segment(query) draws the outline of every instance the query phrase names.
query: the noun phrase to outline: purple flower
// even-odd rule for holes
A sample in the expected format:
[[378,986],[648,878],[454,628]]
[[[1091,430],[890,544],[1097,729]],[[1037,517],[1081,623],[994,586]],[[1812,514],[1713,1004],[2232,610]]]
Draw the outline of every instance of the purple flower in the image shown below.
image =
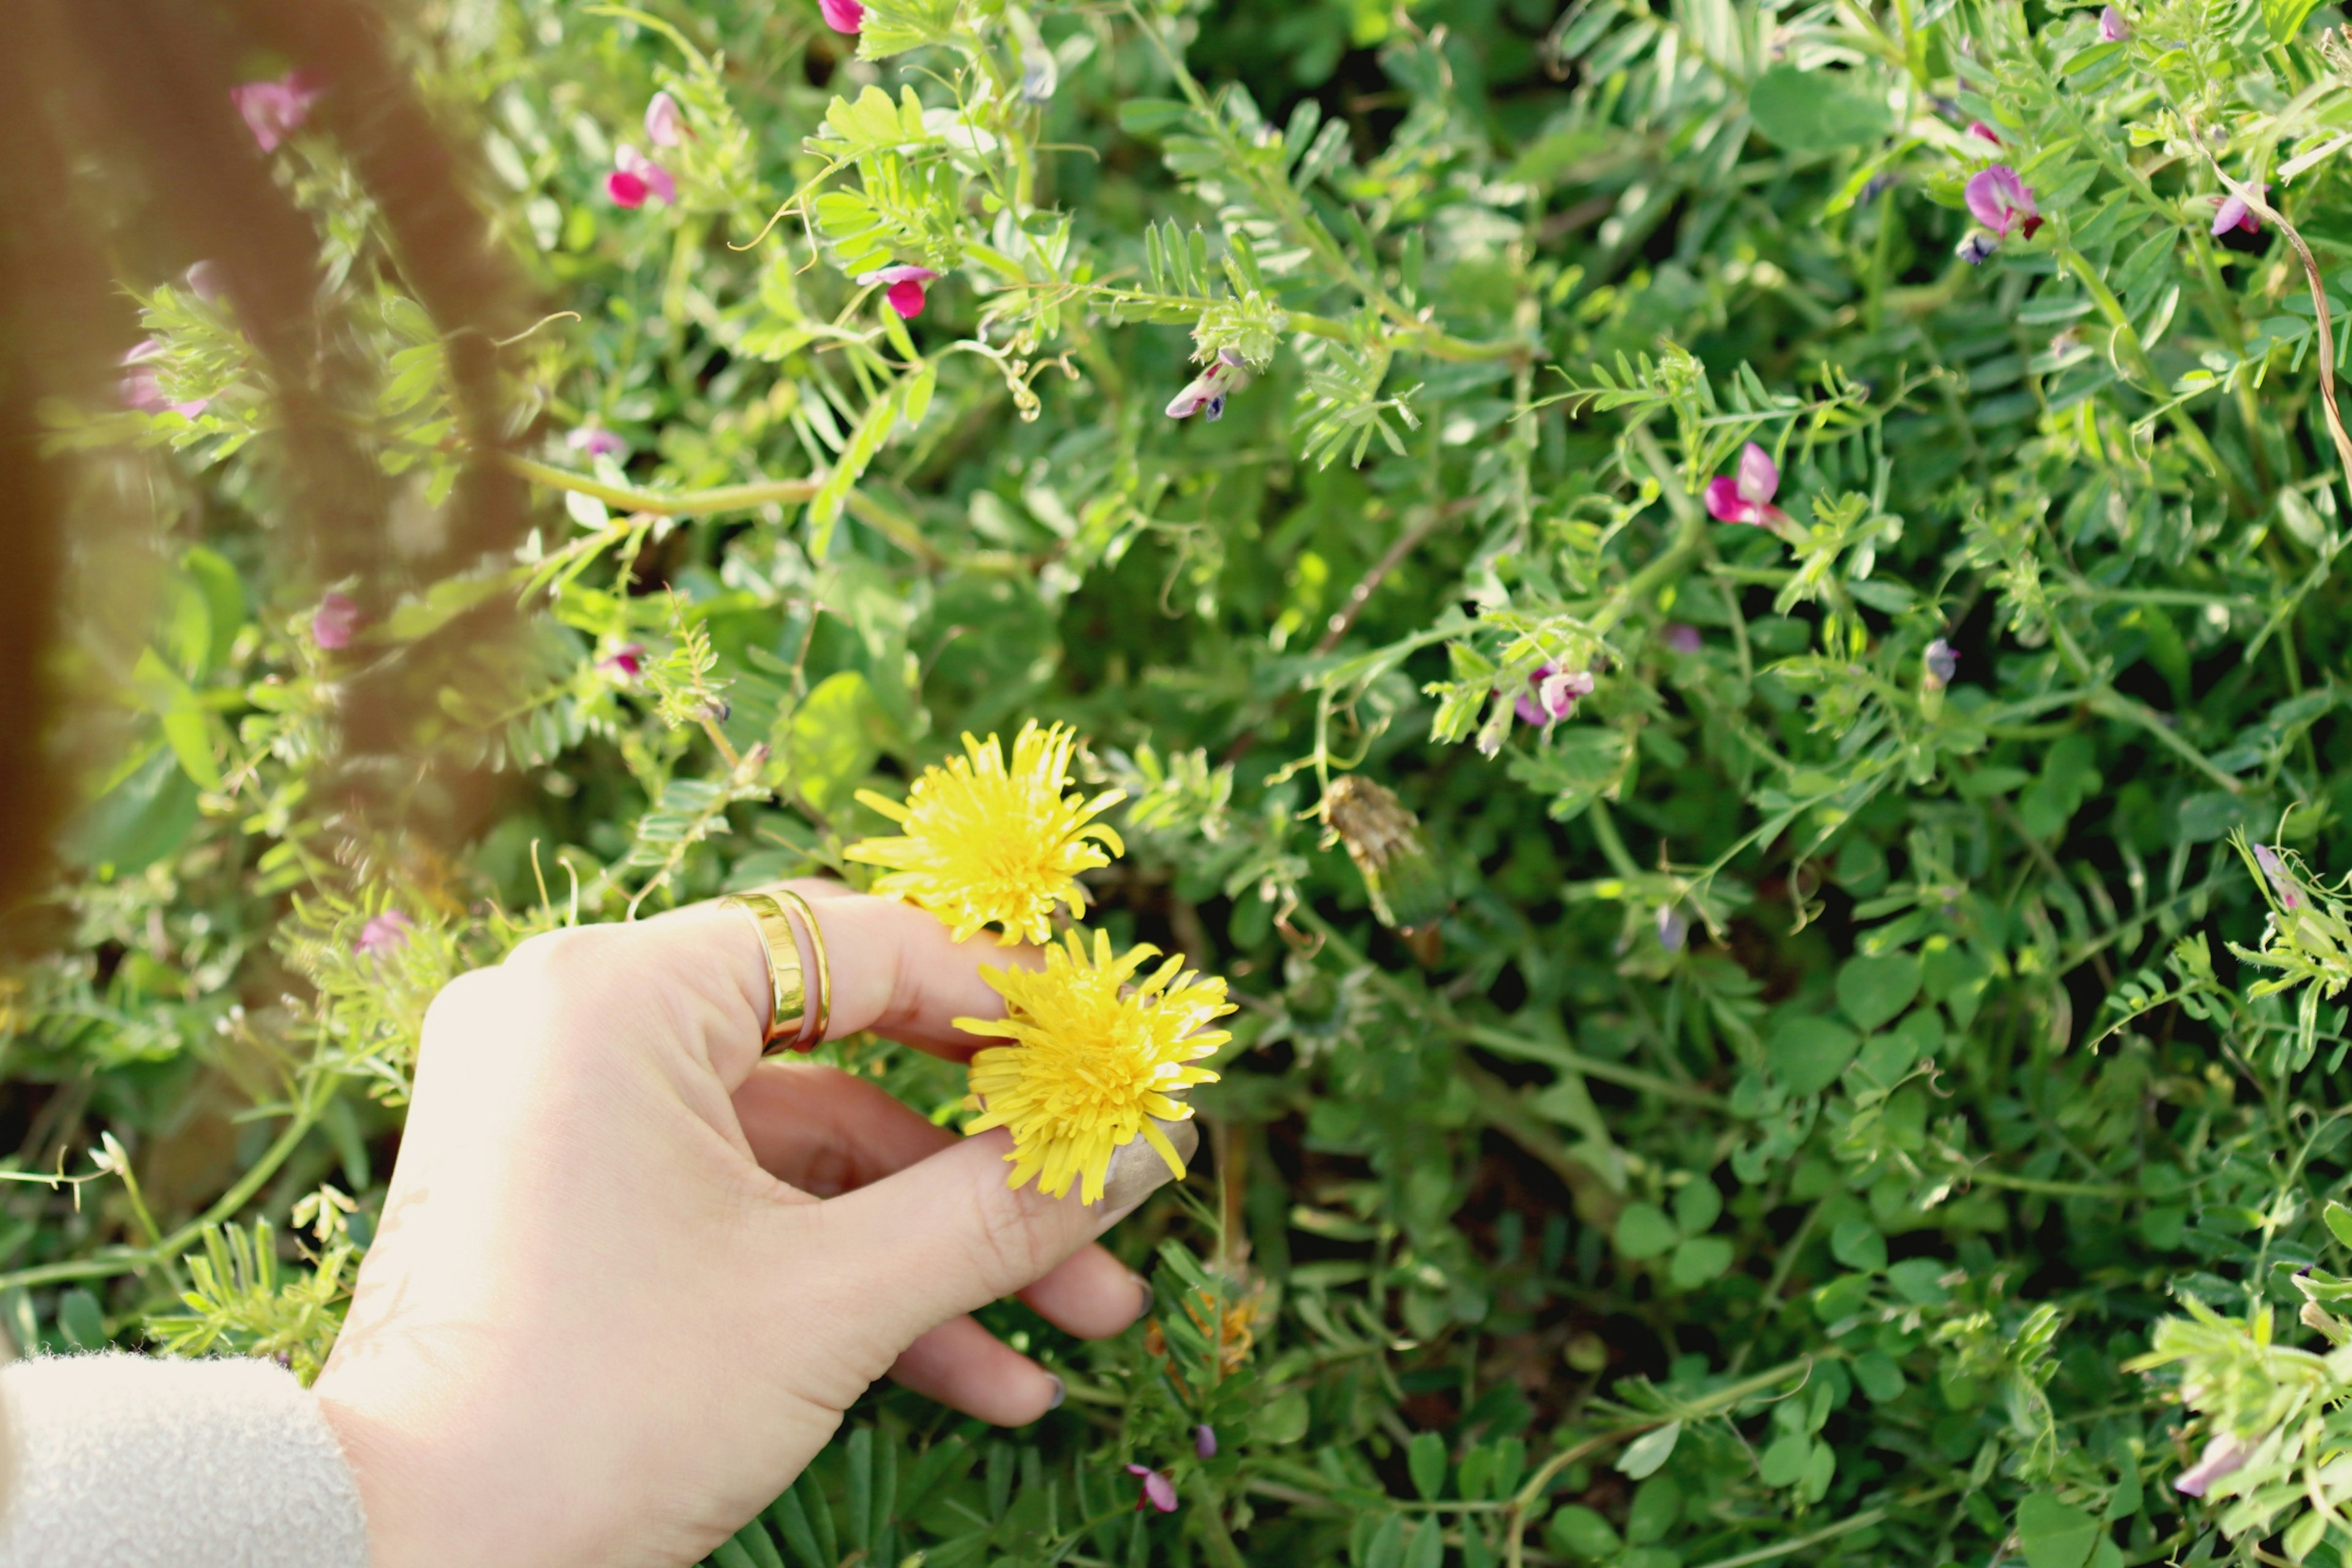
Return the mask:
[[373,955],[397,948],[404,944],[414,928],[411,920],[395,910],[386,910],[371,918],[362,927],[353,944],[353,951],[360,955]]
[[1547,662],[1528,677],[1528,692],[1519,695],[1515,701],[1515,711],[1520,721],[1547,727],[1571,713],[1577,700],[1594,690],[1595,678],[1588,671],[1563,672]]
[[1165,408],[1167,416],[1181,419],[1202,411],[1212,423],[1222,416],[1228,394],[1238,385],[1241,374],[1246,367],[1246,361],[1234,350],[1223,348],[1207,368],[1185,385]]
[[641,643],[631,642],[623,645],[596,661],[596,668],[616,680],[634,681],[641,675],[646,649]]
[[673,97],[665,90],[656,92],[648,102],[644,118],[645,131],[650,143],[658,147],[677,146],[684,141],[684,125],[682,112]]
[[627,209],[640,208],[650,196],[657,196],[667,204],[675,204],[677,191],[673,177],[662,165],[647,157],[634,146],[625,142],[614,148],[614,166],[606,178],[606,194],[615,205]]
[[1661,905],[1656,912],[1655,919],[1658,940],[1662,947],[1670,953],[1681,952],[1685,945],[1689,928],[1688,920],[1674,905]]
[[1972,231],[1955,247],[1955,256],[1973,266],[1981,266],[1999,248],[1999,241],[1990,236]]
[[1213,1426],[1204,1423],[1196,1426],[1193,1435],[1196,1456],[1203,1460],[1213,1458],[1218,1451],[1217,1436]]
[[321,92],[304,73],[297,70],[277,79],[247,83],[232,89],[229,95],[262,153],[271,153],[304,121]]
[[2042,222],[2031,187],[2025,184],[2015,170],[2007,164],[1992,164],[1969,178],[1964,188],[1965,202],[1972,215],[1999,238],[2006,239],[2014,227],[2029,240]]
[[[2242,196],[2233,193],[2221,198],[2210,229],[2212,237],[2220,238],[2232,227],[2249,233],[2259,233],[2261,226],[2260,221]],[[2260,186],[2259,194],[2265,199],[2270,186],[2267,181]]]
[[2174,1479],[2174,1489],[2188,1496],[2202,1498],[2210,1485],[2242,1468],[2253,1450],[2255,1444],[2224,1433],[2211,1438],[2196,1464]]
[[226,288],[220,268],[213,261],[206,259],[193,264],[185,272],[185,281],[190,291],[207,304],[215,305],[222,303],[226,296]]
[[2132,34],[2127,21],[2116,5],[2110,5],[2103,7],[2098,23],[2098,38],[2104,42],[2119,42],[2126,40]]
[[1171,1513],[1178,1509],[1178,1501],[1174,1481],[1166,1474],[1141,1465],[1130,1463],[1126,1468],[1129,1472],[1142,1479],[1136,1508],[1139,1512],[1148,1505],[1162,1513]]
[[1769,455],[1753,440],[1743,446],[1734,476],[1718,476],[1711,480],[1704,495],[1707,510],[1718,521],[1770,527],[1786,517],[1773,503],[1780,476]]
[[1932,689],[1940,689],[1948,686],[1955,677],[1959,660],[1958,654],[1945,639],[1938,637],[1930,643],[1925,652],[1923,661],[1923,679]]
[[629,448],[625,440],[608,429],[591,424],[575,428],[566,435],[566,443],[572,450],[580,452],[592,458],[611,456],[625,455]]
[[913,264],[896,264],[858,275],[856,281],[860,286],[887,285],[886,298],[890,307],[904,319],[912,320],[921,313],[927,302],[927,286],[940,276],[935,269]]
[[347,647],[352,640],[360,620],[360,608],[354,600],[340,593],[329,593],[323,596],[312,616],[310,628],[313,642],[320,648],[332,651]]
[[1659,636],[1661,643],[1674,653],[1693,654],[1701,651],[1703,645],[1702,636],[1696,627],[1684,623],[1670,623],[1661,629]]
[[2279,900],[2282,907],[2291,912],[2298,909],[2301,903],[2299,890],[2287,874],[2283,863],[2274,849],[2268,846],[2257,844],[2252,847],[2257,862]]
[[208,399],[172,402],[162,387],[160,378],[152,363],[165,353],[162,341],[149,337],[126,353],[121,361],[125,372],[119,384],[119,395],[125,405],[134,410],[152,415],[169,411],[192,419],[205,408]]
[[866,7],[856,0],[820,0],[820,11],[826,25],[837,32],[847,35],[856,35],[861,31]]
[[1980,120],[1971,120],[1965,128],[1966,134],[1980,139],[1996,146],[2003,145],[2002,140],[1988,123]]

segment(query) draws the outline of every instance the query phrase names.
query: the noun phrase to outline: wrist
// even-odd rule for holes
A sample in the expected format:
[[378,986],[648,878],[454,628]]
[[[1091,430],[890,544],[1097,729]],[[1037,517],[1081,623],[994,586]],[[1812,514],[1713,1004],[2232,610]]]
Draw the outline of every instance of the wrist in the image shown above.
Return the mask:
[[426,1563],[446,1564],[454,1561],[425,1533],[436,1517],[433,1510],[418,1506],[427,1490],[414,1436],[339,1395],[331,1373],[321,1376],[315,1391],[322,1415],[335,1436],[359,1489],[372,1568],[418,1568]]

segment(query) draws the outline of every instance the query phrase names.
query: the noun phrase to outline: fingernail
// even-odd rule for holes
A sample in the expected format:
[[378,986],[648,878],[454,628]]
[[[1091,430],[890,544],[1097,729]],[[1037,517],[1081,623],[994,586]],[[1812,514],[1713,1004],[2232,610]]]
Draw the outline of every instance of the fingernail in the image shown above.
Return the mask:
[[[1108,1208],[1130,1210],[1149,1194],[1171,1179],[1172,1173],[1162,1155],[1144,1138],[1139,1135],[1113,1152],[1101,1203]],[[1196,1121],[1189,1118],[1180,1121],[1153,1121],[1188,1166],[1200,1143]]]
[[1150,1281],[1140,1274],[1130,1271],[1130,1278],[1137,1287],[1139,1298],[1139,1303],[1135,1318],[1130,1321],[1139,1321],[1150,1314],[1155,1302],[1155,1293]]
[[1052,1396],[1046,1408],[1049,1412],[1061,1407],[1066,1397],[1066,1387],[1064,1381],[1060,1376],[1048,1373],[1048,1377],[1053,1385]]

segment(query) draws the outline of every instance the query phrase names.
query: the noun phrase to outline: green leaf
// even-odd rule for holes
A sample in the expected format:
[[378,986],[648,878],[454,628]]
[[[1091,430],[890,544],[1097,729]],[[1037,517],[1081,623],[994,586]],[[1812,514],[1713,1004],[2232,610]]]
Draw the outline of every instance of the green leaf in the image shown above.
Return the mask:
[[871,771],[880,751],[881,715],[878,702],[865,674],[846,669],[824,679],[792,713],[786,739],[795,789],[820,813],[828,813],[848,800]]
[[2025,1499],[2017,1510],[2016,1525],[2020,1544],[2030,1568],[2084,1568],[2100,1531],[2094,1516],[2063,1502],[2050,1492],[2037,1492]]
[[1637,1480],[1645,1479],[1661,1468],[1672,1455],[1678,1440],[1682,1426],[1679,1421],[1672,1421],[1644,1435],[1627,1447],[1615,1466],[1621,1473]]
[[1784,151],[1801,154],[1820,153],[1865,144],[1889,134],[1894,125],[1882,90],[1874,88],[1871,78],[1861,70],[1803,69],[1781,64],[1758,77],[1749,90],[1748,111],[1758,132]]
[[1852,1059],[1859,1043],[1858,1036],[1845,1026],[1827,1018],[1787,1015],[1767,1042],[1766,1058],[1773,1072],[1794,1094],[1814,1094],[1832,1084]]
[[1853,1364],[1855,1382],[1874,1404],[1886,1404],[1899,1398],[1907,1384],[1899,1365],[1893,1357],[1881,1351],[1872,1350],[1856,1358]]
[[1689,1289],[1719,1277],[1728,1270],[1735,1259],[1735,1248],[1730,1239],[1716,1237],[1698,1237],[1684,1240],[1675,1249],[1669,1268],[1669,1280],[1677,1289]]
[[1672,1220],[1655,1205],[1643,1202],[1629,1205],[1620,1215],[1615,1233],[1615,1244],[1622,1256],[1638,1261],[1663,1255],[1675,1245],[1679,1235]]
[[1864,1034],[1874,1032],[1899,1016],[1916,996],[1922,984],[1922,961],[1913,952],[1895,952],[1872,956],[1858,956],[1849,959],[1840,969],[1834,986],[1841,1010]]
[[1839,1222],[1832,1230],[1831,1243],[1832,1256],[1848,1268],[1865,1273],[1875,1273],[1887,1268],[1887,1250],[1885,1238],[1869,1220],[1856,1215]]
[[1615,1528],[1598,1511],[1581,1504],[1570,1504],[1557,1510],[1547,1525],[1547,1536],[1550,1545],[1566,1555],[1596,1563],[1613,1558],[1622,1550],[1623,1542]]
[[1674,1203],[1675,1220],[1680,1232],[1686,1237],[1702,1236],[1712,1228],[1723,1209],[1721,1191],[1709,1177],[1700,1174],[1677,1190]]
[[1666,1536],[1682,1515],[1684,1498],[1680,1485],[1670,1476],[1656,1475],[1640,1484],[1627,1512],[1625,1533],[1628,1542],[1635,1545],[1655,1542]]
[[2282,45],[2290,42],[2299,36],[2305,22],[2316,5],[2318,0],[2263,0],[2262,10],[2264,22],[2273,41]]
[[1404,1556],[1403,1568],[1442,1568],[1444,1552],[1444,1536],[1443,1521],[1429,1518],[1415,1525],[1411,1545]]
[[1424,1431],[1415,1435],[1408,1447],[1407,1460],[1410,1476],[1418,1493],[1423,1500],[1434,1500],[1443,1493],[1447,1468],[1447,1452],[1444,1438],[1435,1432]]
[[1804,1432],[1787,1432],[1764,1449],[1759,1460],[1759,1478],[1766,1486],[1778,1489],[1792,1486],[1801,1478],[1811,1453],[1811,1438]]
[[59,1299],[57,1310],[58,1327],[67,1342],[78,1351],[93,1352],[108,1348],[110,1342],[105,1330],[102,1310],[96,1296],[86,1289],[76,1288],[65,1291]]
[[2352,1209],[2348,1209],[2340,1202],[2329,1201],[2323,1210],[2323,1219],[2327,1228],[2339,1243],[2352,1248]]

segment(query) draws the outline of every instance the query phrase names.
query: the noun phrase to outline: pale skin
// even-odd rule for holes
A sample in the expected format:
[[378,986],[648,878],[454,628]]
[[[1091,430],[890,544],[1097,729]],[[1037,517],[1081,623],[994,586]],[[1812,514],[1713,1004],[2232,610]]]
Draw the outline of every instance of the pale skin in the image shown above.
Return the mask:
[[[412,1105],[378,1236],[360,1274],[349,1321],[316,1388],[358,1476],[375,1568],[582,1568],[693,1563],[762,1507],[832,1438],[846,1408],[881,1375],[999,1425],[1033,1422],[1060,1398],[1057,1380],[965,1314],[1014,1292],[1055,1324],[1087,1338],[1121,1332],[1149,1304],[1148,1289],[1092,1239],[1129,1209],[1008,1190],[1002,1131],[967,1140],[930,1123],[868,1081],[803,1060],[760,1058],[770,987],[760,939],[740,911],[706,904],[629,925],[577,928],[530,940],[502,965],[459,978],[427,1017]],[[928,914],[822,883],[800,883],[824,928],[835,986],[830,1035],[869,1029],[958,1060],[982,1046],[950,1020],[1003,1013],[977,970],[1013,956],[987,940],[957,945]]]

